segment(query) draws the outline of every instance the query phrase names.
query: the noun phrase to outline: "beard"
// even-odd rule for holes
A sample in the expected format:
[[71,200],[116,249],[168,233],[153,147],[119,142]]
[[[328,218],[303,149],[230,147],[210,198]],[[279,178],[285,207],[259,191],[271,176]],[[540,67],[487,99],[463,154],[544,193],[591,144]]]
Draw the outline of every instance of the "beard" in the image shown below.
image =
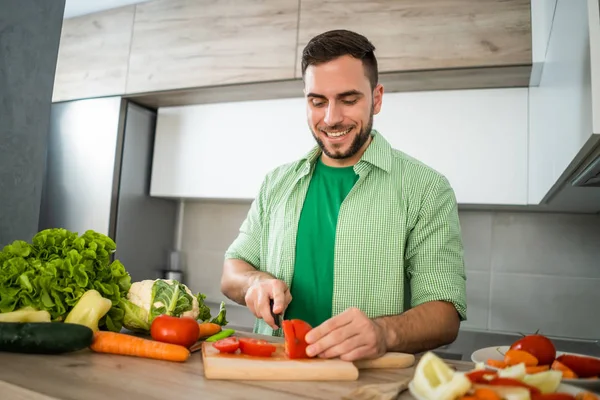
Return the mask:
[[[356,154],[368,140],[372,129],[373,121],[373,109],[370,114],[368,122],[354,138],[348,149],[344,151],[333,149],[328,149],[319,136],[318,132],[315,132],[311,126],[311,131],[315,140],[324,154],[326,154],[329,158],[339,160],[350,158]],[[352,127],[338,124],[339,125],[329,126],[326,129],[338,131],[342,131]]]

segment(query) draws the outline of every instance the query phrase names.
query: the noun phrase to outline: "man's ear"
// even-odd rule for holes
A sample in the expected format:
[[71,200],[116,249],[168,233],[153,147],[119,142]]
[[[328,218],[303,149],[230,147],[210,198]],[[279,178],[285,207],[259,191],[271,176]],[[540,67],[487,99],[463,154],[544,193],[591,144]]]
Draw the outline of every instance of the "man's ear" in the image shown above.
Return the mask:
[[384,91],[383,85],[382,84],[378,84],[373,91],[373,114],[377,114],[380,112],[382,104],[382,99]]

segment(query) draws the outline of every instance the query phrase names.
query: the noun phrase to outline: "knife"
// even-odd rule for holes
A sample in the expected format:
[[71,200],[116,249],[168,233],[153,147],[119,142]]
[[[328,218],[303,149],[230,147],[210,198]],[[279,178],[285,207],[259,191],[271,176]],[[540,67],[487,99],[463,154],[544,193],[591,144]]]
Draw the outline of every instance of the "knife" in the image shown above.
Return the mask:
[[270,299],[270,309],[271,315],[275,322],[278,328],[281,328],[282,323],[281,314],[275,314],[273,310],[274,304],[274,300],[272,299]]

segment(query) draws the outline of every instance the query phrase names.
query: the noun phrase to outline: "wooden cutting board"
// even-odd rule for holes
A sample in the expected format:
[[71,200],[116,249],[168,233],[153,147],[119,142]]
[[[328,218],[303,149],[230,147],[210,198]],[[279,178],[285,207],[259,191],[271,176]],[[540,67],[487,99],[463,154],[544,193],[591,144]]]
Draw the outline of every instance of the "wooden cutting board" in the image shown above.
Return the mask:
[[415,355],[403,353],[387,353],[378,359],[350,362],[337,359],[321,359],[317,358],[298,360],[290,360],[285,356],[283,343],[274,343],[277,349],[272,357],[253,357],[240,354],[223,354],[213,347],[213,342],[203,342],[202,347],[204,373],[205,379],[240,380],[267,380],[290,381],[329,381],[334,380],[338,381],[357,380],[359,375],[359,369],[376,368],[408,368],[415,364]]

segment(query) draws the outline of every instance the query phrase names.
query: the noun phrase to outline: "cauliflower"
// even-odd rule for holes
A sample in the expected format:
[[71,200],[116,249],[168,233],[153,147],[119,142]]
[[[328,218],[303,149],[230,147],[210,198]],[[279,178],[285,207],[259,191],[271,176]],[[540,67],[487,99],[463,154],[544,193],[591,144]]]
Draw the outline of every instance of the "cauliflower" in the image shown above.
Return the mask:
[[[191,299],[191,309],[186,309],[180,316],[191,317],[195,319],[199,316],[199,305],[198,300],[186,285],[172,280],[167,280],[158,279],[154,280],[145,280],[133,283],[127,295],[128,300],[139,307],[148,311],[153,307],[155,309],[162,309],[167,308],[167,303],[178,304],[172,301],[173,288],[179,284],[179,291],[178,296],[182,296],[182,288],[189,297],[184,295],[188,301]],[[157,291],[152,291],[157,281],[162,281],[159,285],[164,292],[159,288],[157,292],[166,294],[166,296],[156,296]],[[166,286],[161,284],[166,282]],[[173,315],[171,312],[169,315]]]
[[[201,294],[194,295],[186,285],[174,280],[157,279],[155,280],[145,280],[133,283],[128,291],[127,298],[122,300],[125,312],[124,325],[129,330],[141,332],[149,332],[152,321],[158,316],[164,314],[179,317],[189,317],[203,321],[210,319],[210,310],[203,302],[205,296]],[[223,314],[222,321],[226,323],[224,310],[219,314]]]

